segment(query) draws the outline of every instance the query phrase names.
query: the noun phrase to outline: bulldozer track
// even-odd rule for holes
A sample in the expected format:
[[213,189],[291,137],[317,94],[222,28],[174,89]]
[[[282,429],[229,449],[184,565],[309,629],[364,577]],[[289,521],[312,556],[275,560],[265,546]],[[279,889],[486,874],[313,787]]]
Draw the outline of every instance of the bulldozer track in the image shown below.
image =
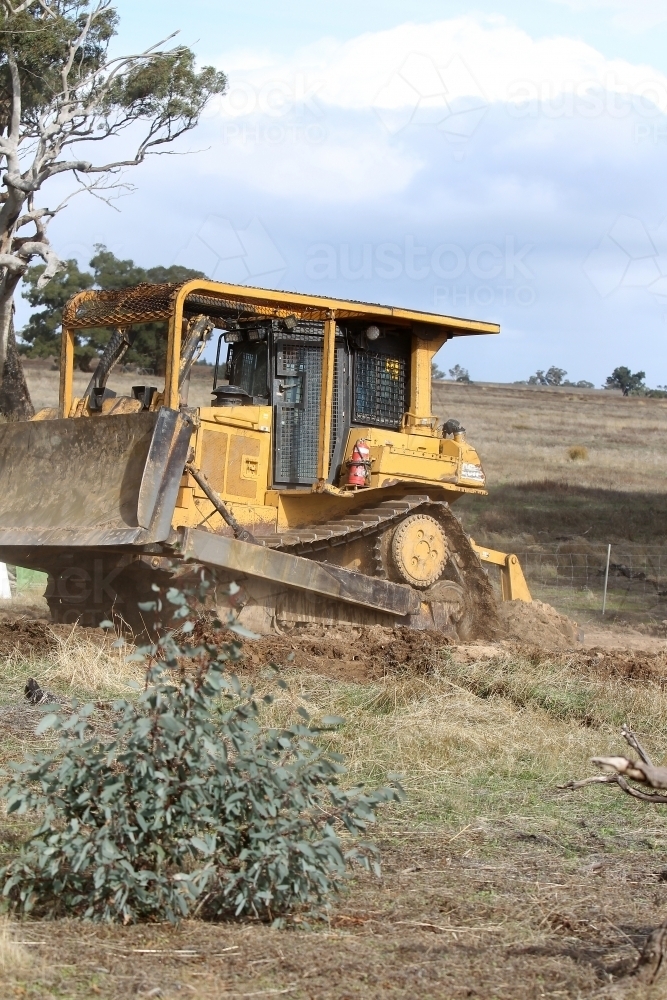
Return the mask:
[[450,544],[449,565],[454,576],[465,590],[465,603],[470,621],[469,628],[480,635],[491,638],[498,629],[497,610],[490,581],[460,522],[446,502],[436,501],[425,495],[411,495],[398,500],[387,500],[322,524],[307,526],[279,534],[256,539],[259,544],[306,557],[317,554],[320,558],[327,550],[365,538],[369,540],[373,564],[373,575],[387,580],[386,568],[382,557],[381,538],[387,530],[415,512],[429,514],[441,523],[445,530]]
[[279,534],[256,539],[261,545],[295,554],[306,555],[349,543],[362,538],[380,534],[408,515],[432,503],[428,496],[408,496],[401,500],[385,501],[368,508],[362,508],[347,516],[342,516],[320,525],[313,525]]

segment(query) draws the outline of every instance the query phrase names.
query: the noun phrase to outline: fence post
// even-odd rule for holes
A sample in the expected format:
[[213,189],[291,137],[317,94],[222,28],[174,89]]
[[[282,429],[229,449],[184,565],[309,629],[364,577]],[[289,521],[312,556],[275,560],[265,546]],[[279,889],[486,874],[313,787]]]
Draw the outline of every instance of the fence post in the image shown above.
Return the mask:
[[607,552],[606,567],[605,571],[604,588],[603,596],[602,615],[606,614],[605,613],[606,607],[607,591],[609,570],[610,564],[610,559],[611,545],[609,542]]

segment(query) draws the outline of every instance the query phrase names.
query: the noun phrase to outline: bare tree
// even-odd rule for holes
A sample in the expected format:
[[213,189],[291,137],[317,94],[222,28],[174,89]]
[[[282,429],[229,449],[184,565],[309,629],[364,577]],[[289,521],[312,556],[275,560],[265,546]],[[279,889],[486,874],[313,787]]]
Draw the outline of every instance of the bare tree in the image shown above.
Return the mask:
[[[110,58],[109,45],[116,32],[119,16],[109,0],[26,0],[22,3],[0,0],[0,165],[3,170],[0,186],[0,368],[6,370],[15,288],[31,262],[40,258],[45,265],[40,280],[42,286],[65,266],[48,240],[48,224],[76,193],[87,192],[107,201],[130,188],[122,176],[125,169],[142,163],[148,155],[159,152],[197,124],[202,110],[213,95],[225,91],[226,75],[210,67],[196,71],[194,54],[185,46],[168,47],[173,35],[144,50],[127,56]],[[36,197],[48,180],[66,174],[73,179],[72,189],[57,205],[38,204]],[[108,142],[129,152],[109,158],[97,153]]]
[[[667,804],[667,767],[654,764],[641,744],[636,735],[627,725],[623,725],[621,735],[638,756],[638,761],[625,757],[594,757],[591,762],[602,768],[605,773],[568,783],[560,787],[566,789],[577,789],[593,784],[615,784],[625,793],[644,802],[655,804]],[[660,979],[667,979],[667,920],[650,934],[640,955],[633,973],[639,980],[651,984]],[[640,789],[636,785],[645,786]],[[653,791],[645,791],[647,787]]]

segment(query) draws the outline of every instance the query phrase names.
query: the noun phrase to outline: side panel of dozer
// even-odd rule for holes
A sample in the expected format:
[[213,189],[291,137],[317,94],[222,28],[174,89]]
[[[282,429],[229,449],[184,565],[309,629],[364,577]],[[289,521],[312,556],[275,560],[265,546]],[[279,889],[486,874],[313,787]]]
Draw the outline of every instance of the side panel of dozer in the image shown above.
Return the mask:
[[194,425],[186,414],[164,408],[159,411],[85,418],[0,424],[0,556],[10,560],[12,547],[88,547],[133,545],[162,540],[169,535],[173,511]]

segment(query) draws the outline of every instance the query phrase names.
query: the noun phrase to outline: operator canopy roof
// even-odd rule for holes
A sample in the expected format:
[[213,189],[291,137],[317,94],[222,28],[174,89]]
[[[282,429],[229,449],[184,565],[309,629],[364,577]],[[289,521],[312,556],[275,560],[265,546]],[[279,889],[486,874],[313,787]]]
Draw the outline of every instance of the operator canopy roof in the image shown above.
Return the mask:
[[185,283],[159,284],[143,283],[128,289],[87,291],[78,294],[68,302],[63,314],[63,325],[71,330],[104,326],[125,328],[137,324],[169,319],[182,301],[184,316],[204,314],[210,317],[219,329],[233,329],[238,322],[244,325],[253,318],[262,319],[295,317],[302,320],[323,321],[333,314],[337,320],[346,320],[355,325],[386,324],[404,329],[420,339],[443,341],[452,337],[500,333],[498,324],[465,319],[403,308],[318,296],[221,283],[195,278]]

